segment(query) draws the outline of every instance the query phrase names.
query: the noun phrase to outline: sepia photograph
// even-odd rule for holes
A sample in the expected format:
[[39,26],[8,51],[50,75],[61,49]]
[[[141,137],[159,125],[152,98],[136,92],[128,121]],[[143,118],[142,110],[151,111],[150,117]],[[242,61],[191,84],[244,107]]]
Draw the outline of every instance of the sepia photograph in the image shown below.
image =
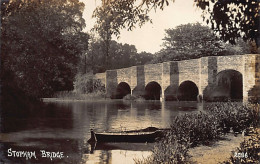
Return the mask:
[[254,0],[1,0],[0,67],[0,164],[148,164],[260,164],[260,0]]

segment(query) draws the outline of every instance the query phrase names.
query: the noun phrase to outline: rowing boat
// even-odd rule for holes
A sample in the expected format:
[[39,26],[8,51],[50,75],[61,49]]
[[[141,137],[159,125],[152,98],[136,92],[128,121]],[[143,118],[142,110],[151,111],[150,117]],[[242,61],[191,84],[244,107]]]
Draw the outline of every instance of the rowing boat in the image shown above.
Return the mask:
[[90,142],[130,142],[134,143],[143,142],[155,142],[157,138],[162,136],[162,130],[159,129],[154,127],[149,127],[144,129],[138,130],[129,131],[115,132],[109,132],[97,133],[92,130],[94,129],[91,129],[91,138],[87,141]]

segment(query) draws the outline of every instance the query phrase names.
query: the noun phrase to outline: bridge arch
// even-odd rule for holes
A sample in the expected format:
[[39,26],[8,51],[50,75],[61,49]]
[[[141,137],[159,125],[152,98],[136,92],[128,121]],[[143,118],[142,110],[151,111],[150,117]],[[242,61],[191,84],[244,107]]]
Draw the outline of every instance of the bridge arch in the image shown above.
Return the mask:
[[158,83],[154,81],[150,82],[145,86],[145,99],[148,100],[160,100],[161,95],[162,93],[162,89],[159,83]]
[[227,69],[219,72],[216,77],[216,87],[215,91],[212,92],[213,96],[225,97],[230,99],[233,100],[242,100],[243,98],[243,77],[242,73],[236,70],[231,69]]
[[188,80],[183,82],[179,85],[177,93],[177,96],[178,100],[183,101],[196,101],[197,99],[198,93],[199,95],[199,90],[197,86],[194,82]]
[[116,99],[121,99],[128,94],[131,94],[131,88],[129,84],[125,82],[122,82],[118,84],[116,90]]

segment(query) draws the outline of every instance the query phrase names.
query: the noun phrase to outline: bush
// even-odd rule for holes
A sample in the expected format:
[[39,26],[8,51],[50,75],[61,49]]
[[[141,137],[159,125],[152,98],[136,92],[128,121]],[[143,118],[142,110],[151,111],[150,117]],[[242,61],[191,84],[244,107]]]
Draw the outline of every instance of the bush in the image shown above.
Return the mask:
[[176,163],[180,164],[185,163],[187,162],[189,158],[188,153],[189,145],[190,147],[189,142],[182,142],[181,140],[182,144],[180,144],[179,140],[178,140],[176,135],[172,135],[171,133],[166,133],[164,137],[156,143],[152,151],[152,155],[145,159],[136,159],[135,162],[139,164],[150,163],[159,163],[157,164],[166,163],[170,163],[168,164]]
[[78,74],[74,83],[74,87],[76,92],[79,93],[83,94],[97,92],[105,92],[105,85],[103,84],[102,83],[100,79],[95,79],[93,75],[91,74]]
[[189,147],[188,142],[185,144],[179,144],[176,140],[176,139],[171,136],[166,136],[167,139],[162,140],[157,143],[154,148],[152,152],[153,152],[154,157],[152,158],[152,162],[155,163],[184,163],[187,161],[188,157],[188,149]]
[[[171,126],[171,130],[172,134],[176,134],[177,135],[179,140],[183,140],[183,138],[190,138],[187,140],[190,142],[191,146],[195,146],[199,144],[208,144],[208,142],[213,140],[219,138],[220,134],[220,132],[218,128],[218,123],[215,117],[212,116],[205,113],[199,112],[201,113],[193,114],[186,114],[176,118],[173,122]],[[185,143],[187,139],[184,140]]]
[[256,126],[258,123],[258,115],[257,111],[260,107],[259,105],[252,105],[250,104],[246,105],[242,105],[239,103],[235,103],[230,102],[226,103],[216,103],[207,107],[207,112],[211,115],[215,117],[219,123],[219,127],[222,132],[226,133],[230,132],[231,128],[234,132],[240,133],[245,130],[249,127]]

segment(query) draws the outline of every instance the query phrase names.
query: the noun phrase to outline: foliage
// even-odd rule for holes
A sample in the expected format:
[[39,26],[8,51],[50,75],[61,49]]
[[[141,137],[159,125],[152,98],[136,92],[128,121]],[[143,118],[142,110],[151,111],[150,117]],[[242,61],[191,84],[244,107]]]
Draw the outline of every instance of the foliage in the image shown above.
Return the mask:
[[147,159],[137,161],[137,163],[187,163],[189,159],[188,152],[189,148],[201,144],[208,144],[213,141],[218,139],[226,133],[233,129],[234,132],[241,132],[247,129],[252,126],[256,127],[258,124],[258,113],[256,112],[260,107],[259,105],[253,105],[241,106],[241,104],[234,103],[228,102],[230,103],[217,103],[211,106],[208,106],[206,112],[192,113],[186,114],[179,116],[175,117],[172,122],[170,130],[165,132],[165,136],[158,142],[156,144],[153,150],[153,154]]
[[107,69],[108,67],[108,62],[110,54],[112,35],[119,37],[120,33],[120,29],[125,28],[127,24],[128,26],[129,24],[129,30],[130,30],[135,26],[133,25],[139,22],[140,26],[150,19],[147,16],[139,11],[139,9],[134,8],[131,1],[127,0],[119,0],[117,1],[112,1],[108,4],[98,7],[94,10],[93,15],[96,19],[96,23],[93,28],[94,31],[98,32],[99,35],[102,41],[102,43],[104,47],[103,52],[105,55],[105,64]]
[[78,93],[87,94],[85,93],[101,92],[105,93],[105,87],[99,79],[95,79],[95,77],[91,74],[77,74],[76,79],[74,84],[75,86],[75,91]]
[[[259,4],[258,0],[247,0],[249,1],[241,0],[194,0],[194,4],[203,11],[203,18],[206,22],[211,24],[211,28],[220,35],[221,39],[225,41],[229,41],[231,44],[235,44],[236,40],[241,37],[245,40],[250,40],[256,43],[258,47],[260,43],[259,38]],[[151,9],[155,9],[159,7],[160,9],[164,9],[164,7],[169,5],[169,2],[174,2],[174,0],[142,0],[141,5],[137,7],[140,13],[147,14]],[[114,0],[103,0],[103,6],[115,2]],[[138,0],[131,0],[129,7],[136,8],[134,4],[136,4]],[[122,5],[112,6],[112,10],[122,9]],[[130,22],[127,27],[134,26]],[[138,16],[134,15],[137,20]],[[120,1],[116,2],[120,3]]]
[[136,58],[134,57],[137,56],[137,50],[135,46],[133,45],[117,43],[118,42],[113,41],[111,45],[111,47],[110,51],[112,55],[109,61],[109,69],[117,69],[126,67],[130,67],[130,66],[134,65],[132,58]]
[[190,24],[180,25],[173,29],[167,29],[166,31],[166,35],[163,40],[164,40],[163,47],[165,48],[162,50],[171,55],[167,55],[170,56],[174,56],[174,58],[185,59],[202,57],[203,56],[213,56],[221,54],[222,51],[223,53],[224,48],[222,44],[213,33],[207,26],[203,26],[199,23],[193,24],[188,23]]
[[153,163],[158,164],[164,163],[171,164],[181,164],[188,163],[189,159],[188,151],[190,146],[189,143],[190,142],[183,142],[183,144],[178,143],[178,140],[176,135],[173,135],[169,133],[166,133],[164,138],[158,141],[155,145],[152,151],[152,155],[142,159],[135,159],[135,163],[138,164],[149,164]]
[[192,24],[187,24],[181,25],[174,28],[166,30],[166,34],[164,38],[163,48],[159,52],[155,54],[156,58],[155,58],[150,62],[153,63],[181,60],[190,59],[208,56],[215,56],[234,55],[250,53],[248,44],[244,42],[240,39],[237,45],[233,45],[229,44],[223,42],[219,39],[217,37],[210,28],[206,26],[202,26],[202,25],[198,23]]
[[236,43],[236,45],[232,45],[228,43],[226,43],[222,46],[224,46],[224,52],[221,54],[226,55],[241,55],[246,54],[255,53],[257,52],[255,48],[252,45],[253,43],[249,41],[246,41],[246,42],[241,39],[238,39]]
[[104,46],[102,46],[102,41],[98,40],[91,42],[90,45],[89,50],[87,54],[87,61],[88,69],[86,70],[93,70],[94,73],[100,72],[104,72],[106,70],[113,69],[117,69],[124,68],[136,65],[140,65],[144,64],[149,61],[153,58],[153,55],[149,53],[144,52],[138,53],[136,47],[133,45],[117,43],[116,41],[112,40],[109,52],[110,56],[107,60],[107,68],[105,68],[104,61],[104,56],[102,52],[103,52]]
[[229,102],[230,103],[217,103],[213,105],[215,106],[208,106],[207,109],[210,114],[214,115],[219,123],[219,127],[222,132],[222,133],[226,133],[230,131],[231,129],[236,133],[240,133],[243,131],[247,130],[248,127],[253,126],[257,126],[259,122],[258,114],[260,106],[258,105],[247,105],[241,106],[241,105],[237,103],[233,103]]
[[188,159],[188,153],[189,143],[187,142],[183,142],[182,144],[178,143],[178,140],[175,135],[167,134],[166,133],[165,139],[162,140],[157,143],[152,151],[154,156],[153,161],[153,163],[186,163],[186,162]]
[[147,11],[142,9],[139,7],[134,5],[135,0],[124,0],[110,1],[110,2],[103,0],[103,5],[99,7],[97,7],[93,13],[93,17],[97,18],[96,24],[95,25],[93,30],[98,31],[101,37],[107,35],[106,30],[110,29],[109,30],[109,34],[119,37],[120,33],[120,29],[128,28],[128,30],[132,30],[135,26],[138,23],[140,27],[141,26],[146,22],[150,20],[146,13]]
[[[259,43],[258,39],[259,35],[259,21],[260,17],[259,12],[259,1],[257,0],[243,1],[245,0],[195,0],[197,6],[203,10],[203,17],[206,22],[211,24],[212,28],[219,34],[224,41],[228,41],[233,44],[234,44],[237,38],[241,37],[245,40],[255,41],[258,45]],[[210,15],[209,18],[204,18],[208,15]]]
[[[36,97],[51,96],[55,91],[66,90],[72,90],[74,77],[76,73],[76,64],[78,63],[79,55],[83,54],[87,49],[88,39],[88,35],[82,32],[82,30],[85,26],[84,20],[82,17],[82,12],[85,5],[77,0],[42,0],[38,1],[34,0],[31,1],[12,1],[8,4],[3,5],[1,11],[2,24],[1,28],[2,32],[1,53],[2,53],[1,68],[1,78],[4,84],[17,82],[16,88],[17,87],[27,94]],[[6,74],[11,71],[13,76],[13,81],[7,81]]]
[[[35,106],[39,106],[38,107],[42,105],[43,104],[36,99],[36,98],[31,96],[26,93],[20,88],[17,87],[17,83],[19,83],[14,80],[14,77],[13,72],[9,71],[5,71],[3,76],[3,74],[2,73],[1,85],[0,106],[0,115],[3,119],[18,116],[18,117],[34,109]],[[9,110],[4,110],[7,109]]]
[[[98,39],[91,38],[91,40],[89,44],[89,48],[86,55],[86,60],[81,60],[83,63],[83,61],[85,62],[86,61],[86,69],[81,73],[85,73],[87,71],[93,71],[94,74],[98,72],[105,72],[106,68],[105,61],[104,47],[102,41]],[[110,65],[109,62],[108,60],[108,65]],[[109,52],[112,53],[114,52]]]

